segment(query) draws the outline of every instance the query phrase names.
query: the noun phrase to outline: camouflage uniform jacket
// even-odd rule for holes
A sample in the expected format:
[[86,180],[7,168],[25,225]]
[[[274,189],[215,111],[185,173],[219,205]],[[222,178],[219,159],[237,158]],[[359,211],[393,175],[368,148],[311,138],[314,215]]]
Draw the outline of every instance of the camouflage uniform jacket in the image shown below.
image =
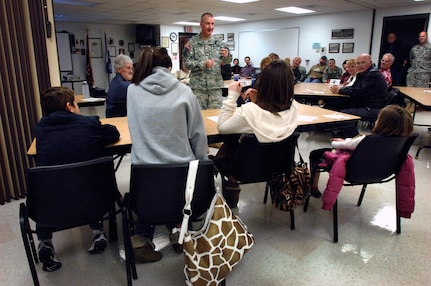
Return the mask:
[[[232,59],[232,56],[224,58],[224,57],[220,60],[221,48],[226,46],[224,43],[211,37],[208,41],[204,41],[200,34],[194,36],[189,40],[190,50],[185,48],[183,51],[183,56],[186,67],[191,71],[189,86],[193,89],[218,89],[223,87],[223,81],[221,73],[220,61],[224,64],[229,64]],[[206,69],[205,62],[208,59],[212,59],[216,62],[212,69]]]
[[420,72],[427,73],[431,73],[431,44],[429,43],[428,43],[423,46],[417,45],[413,46],[410,52],[410,60],[411,66],[408,71],[410,73],[416,73]]

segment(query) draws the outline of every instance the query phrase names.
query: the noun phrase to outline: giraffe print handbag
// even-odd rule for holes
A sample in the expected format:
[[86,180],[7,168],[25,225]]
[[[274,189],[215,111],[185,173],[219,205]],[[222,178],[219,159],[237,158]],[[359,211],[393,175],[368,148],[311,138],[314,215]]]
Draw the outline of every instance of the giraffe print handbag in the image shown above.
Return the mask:
[[192,199],[194,188],[194,182],[198,165],[195,160],[190,163],[189,174],[186,186],[186,203],[184,209],[184,217],[179,239],[179,243],[183,243],[184,250],[185,266],[184,271],[187,285],[199,286],[202,285],[210,285],[217,286],[230,273],[235,265],[237,265],[244,255],[254,245],[254,238],[240,218],[233,214],[218,189],[207,212],[202,228],[198,230],[188,230],[188,216]]

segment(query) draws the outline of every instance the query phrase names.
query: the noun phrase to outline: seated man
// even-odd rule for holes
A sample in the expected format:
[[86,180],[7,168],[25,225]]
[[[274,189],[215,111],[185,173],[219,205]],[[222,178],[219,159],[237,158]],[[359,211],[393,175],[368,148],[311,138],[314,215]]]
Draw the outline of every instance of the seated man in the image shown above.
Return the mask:
[[[357,62],[358,73],[355,82],[350,86],[341,87],[337,85],[330,86],[331,92],[350,96],[348,108],[340,110],[342,112],[359,116],[364,120],[369,120],[374,122],[381,108],[385,106],[387,99],[387,86],[386,82],[378,68],[372,63],[372,57],[368,54],[362,54],[357,57]],[[355,127],[354,130],[342,130],[346,137],[352,137],[357,136],[358,132]]]
[[[80,110],[76,101],[74,91],[65,87],[50,87],[41,95],[41,105],[44,116],[37,124],[34,129],[37,153],[35,161],[38,166],[65,164],[89,160],[101,157],[105,155],[105,145],[112,143],[118,140],[120,135],[116,127],[111,125],[101,125],[98,116],[86,116],[80,115]],[[61,267],[61,263],[55,258],[55,254],[52,242],[52,230],[36,224],[37,235],[40,242],[38,248],[39,258],[43,265],[43,270],[50,272],[57,270]],[[103,252],[107,245],[106,235],[104,234],[102,221],[97,221],[89,225],[93,232],[93,242],[88,251],[93,254]]]
[[318,83],[322,83],[323,72],[327,66],[327,58],[326,56],[322,56],[320,59],[318,64],[312,66],[309,71],[307,75],[307,77],[304,82]]
[[249,56],[246,56],[244,59],[244,60],[246,64],[245,66],[241,68],[240,75],[242,77],[251,78],[251,76],[255,73],[255,69],[254,68],[251,64],[251,60]]
[[393,64],[395,59],[393,55],[391,53],[387,53],[382,56],[382,57],[380,65],[380,71],[382,74],[387,84],[388,91],[389,90],[390,90],[392,86],[392,80],[391,67]]
[[325,68],[322,77],[322,82],[328,82],[328,80],[333,79],[341,79],[342,73],[343,75],[343,71],[340,67],[336,66],[336,64],[335,59],[330,58],[328,62],[328,66]]
[[306,71],[305,67],[301,66],[302,59],[299,57],[295,57],[292,61],[292,67],[294,75],[295,81],[295,83],[304,81],[306,77]]
[[127,89],[133,76],[133,63],[130,57],[121,53],[114,61],[114,66],[116,73],[115,77],[111,80],[109,88],[106,99],[106,118],[115,117],[127,116],[126,101]]

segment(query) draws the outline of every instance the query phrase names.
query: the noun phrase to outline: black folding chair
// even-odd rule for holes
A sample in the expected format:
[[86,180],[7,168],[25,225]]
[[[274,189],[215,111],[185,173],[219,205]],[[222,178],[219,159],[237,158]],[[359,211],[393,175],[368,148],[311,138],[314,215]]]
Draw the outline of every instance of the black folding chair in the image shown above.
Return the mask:
[[[241,137],[240,142],[231,164],[230,168],[230,174],[237,180],[239,184],[245,184],[261,182],[267,182],[263,203],[266,203],[269,191],[268,181],[271,179],[273,174],[284,173],[290,174],[294,162],[295,148],[300,133],[296,132],[284,140],[274,143],[259,143],[254,134],[248,134]],[[294,214],[294,210],[290,210],[291,230],[295,229]],[[222,173],[223,176],[228,175]]]
[[[379,135],[370,135],[365,137],[351,154],[346,164],[346,173],[344,186],[349,186],[362,185],[362,189],[357,204],[360,207],[368,184],[381,184],[395,179],[403,164],[410,148],[414,141],[418,137],[418,133],[407,137],[391,137]],[[338,221],[337,200],[333,207],[333,223],[334,243],[338,242]],[[397,234],[401,233],[401,218],[398,212],[398,199],[396,198],[396,206],[397,212],[396,216]],[[304,207],[305,212],[308,206],[310,197],[307,197]],[[396,190],[396,196],[398,195],[398,190]]]
[[[104,157],[82,162],[61,165],[33,167],[27,171],[27,197],[26,204],[21,202],[19,214],[22,237],[34,285],[39,285],[35,263],[39,262],[33,237],[36,230],[31,228],[29,219],[40,225],[51,229],[55,232],[82,226],[98,220],[109,220],[109,236],[110,242],[117,241],[117,234],[116,215],[121,211],[122,199],[117,187],[112,157]],[[115,203],[120,207],[116,210]]]
[[[154,225],[160,225],[180,223],[183,217],[183,209],[185,202],[185,187],[187,179],[188,169],[188,163],[178,163],[176,164],[132,164],[131,169],[130,188],[129,193],[125,194],[122,214],[123,220],[123,229],[124,245],[126,256],[127,285],[132,285],[132,276],[136,281],[137,275],[134,255],[132,247],[131,237],[134,233],[134,227],[137,223],[136,216],[139,216],[143,223]],[[192,213],[190,221],[194,221],[204,214],[208,208],[215,194],[213,164],[211,161],[200,161],[197,174],[193,199],[192,204]]]

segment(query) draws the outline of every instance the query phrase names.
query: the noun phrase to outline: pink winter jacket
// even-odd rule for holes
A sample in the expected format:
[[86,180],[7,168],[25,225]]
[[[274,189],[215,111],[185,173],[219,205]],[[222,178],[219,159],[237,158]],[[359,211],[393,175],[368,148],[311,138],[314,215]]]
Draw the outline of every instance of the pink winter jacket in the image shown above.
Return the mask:
[[[406,159],[399,172],[396,176],[396,190],[398,194],[397,199],[398,212],[401,217],[410,218],[414,210],[415,200],[414,202],[415,190],[415,180],[413,159],[412,159],[411,155],[407,155]],[[322,199],[323,202],[322,209],[330,211],[335,203],[338,195],[342,188],[346,172],[346,161],[350,158],[350,154],[346,153],[342,154],[337,154],[329,152],[325,152],[325,156],[329,162],[329,166],[333,162],[326,188],[323,194]]]

